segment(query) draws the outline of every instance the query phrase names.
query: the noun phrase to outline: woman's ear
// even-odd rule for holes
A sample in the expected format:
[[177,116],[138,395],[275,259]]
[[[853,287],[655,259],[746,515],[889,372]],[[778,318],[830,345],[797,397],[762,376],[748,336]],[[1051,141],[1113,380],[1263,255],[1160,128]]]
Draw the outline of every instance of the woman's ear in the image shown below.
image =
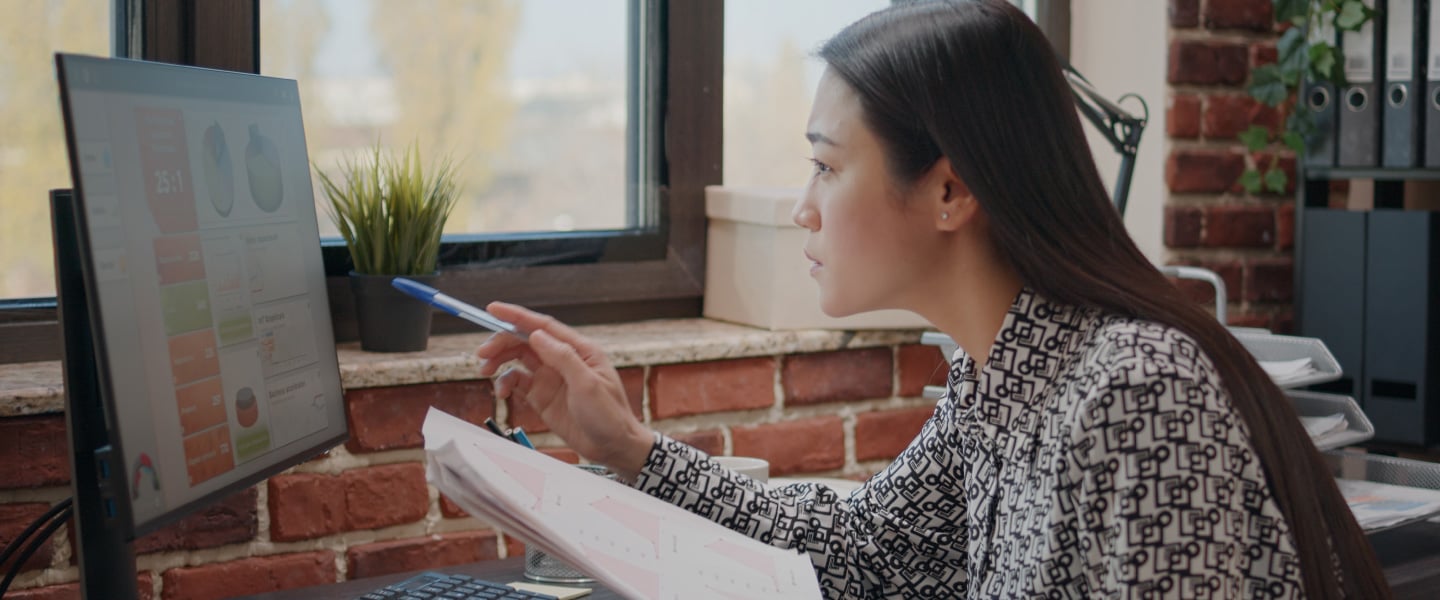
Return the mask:
[[971,222],[979,210],[979,204],[967,185],[955,172],[948,158],[941,156],[926,175],[928,194],[936,225],[941,231],[955,231]]

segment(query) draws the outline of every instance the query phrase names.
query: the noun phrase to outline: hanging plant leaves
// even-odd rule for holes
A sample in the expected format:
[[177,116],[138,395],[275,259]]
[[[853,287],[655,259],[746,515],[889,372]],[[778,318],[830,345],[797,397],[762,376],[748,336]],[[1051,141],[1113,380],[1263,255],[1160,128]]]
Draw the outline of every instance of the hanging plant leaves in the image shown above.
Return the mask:
[[1306,18],[1308,6],[1310,0],[1274,0],[1274,4],[1275,18],[1277,22],[1292,21]]
[[1289,86],[1285,82],[1278,65],[1271,64],[1255,68],[1252,72],[1252,81],[1249,91],[1253,97],[1269,106],[1277,106],[1289,96]]
[[1254,169],[1248,169],[1240,176],[1239,183],[1246,192],[1253,194],[1258,193],[1262,188],[1262,177],[1258,170]]
[[1340,29],[1353,31],[1358,29],[1367,19],[1367,10],[1363,3],[1359,0],[1346,0],[1341,4],[1339,13],[1335,18],[1335,26]]
[[1288,131],[1283,134],[1282,139],[1284,144],[1299,155],[1303,155],[1306,149],[1304,139],[1301,133],[1293,131]]
[[1308,47],[1310,72],[1317,81],[1330,81],[1338,83],[1336,70],[1337,60],[1336,48],[1328,44],[1316,44]]
[[1240,141],[1245,144],[1248,150],[1255,152],[1264,148],[1269,143],[1269,133],[1267,129],[1259,125],[1252,125],[1237,136]]
[[1276,194],[1284,194],[1288,181],[1288,177],[1282,169],[1278,168],[1270,168],[1264,175],[1264,188]]

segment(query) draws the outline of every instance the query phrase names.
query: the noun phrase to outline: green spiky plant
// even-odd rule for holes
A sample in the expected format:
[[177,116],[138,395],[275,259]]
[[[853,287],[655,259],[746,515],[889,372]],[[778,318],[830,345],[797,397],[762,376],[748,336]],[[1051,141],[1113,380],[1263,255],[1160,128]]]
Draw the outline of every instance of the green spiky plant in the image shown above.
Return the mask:
[[436,272],[442,230],[458,199],[455,164],[447,157],[429,171],[422,164],[418,144],[413,143],[398,155],[385,153],[378,143],[364,156],[347,158],[342,165],[343,181],[339,183],[317,167],[317,173],[328,202],[328,212],[346,243],[357,273],[376,275],[422,275]]

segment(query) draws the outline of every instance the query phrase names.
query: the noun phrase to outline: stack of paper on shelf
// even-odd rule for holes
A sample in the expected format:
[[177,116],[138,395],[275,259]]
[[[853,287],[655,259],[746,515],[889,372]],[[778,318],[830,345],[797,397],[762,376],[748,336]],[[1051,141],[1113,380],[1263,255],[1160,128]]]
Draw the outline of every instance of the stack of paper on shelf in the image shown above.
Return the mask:
[[432,484],[462,508],[585,572],[619,594],[632,599],[717,599],[819,598],[821,594],[808,556],[767,545],[628,487],[584,471],[494,435],[481,428],[432,408],[423,427],[427,457],[427,476]]
[[1342,412],[1328,415],[1311,417],[1301,416],[1300,419],[1309,436],[1317,446],[1322,446],[1328,437],[1348,431],[1348,421]]
[[1300,358],[1291,360],[1275,361],[1259,361],[1260,365],[1278,386],[1313,375],[1318,372],[1311,358]]
[[1362,529],[1367,531],[1389,527],[1440,513],[1440,491],[1347,479],[1338,479],[1337,484]]

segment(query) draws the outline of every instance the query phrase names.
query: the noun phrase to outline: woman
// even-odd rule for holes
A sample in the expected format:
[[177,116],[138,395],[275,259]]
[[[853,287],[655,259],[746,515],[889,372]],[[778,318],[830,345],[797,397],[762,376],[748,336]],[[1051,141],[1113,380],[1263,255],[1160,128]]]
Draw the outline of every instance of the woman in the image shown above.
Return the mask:
[[496,335],[478,349],[484,375],[517,358],[528,367],[499,376],[496,394],[524,399],[578,452],[610,467],[638,488],[770,544],[807,552],[829,597],[1181,597],[1376,598],[1390,595],[1376,559],[1284,396],[1222,325],[1188,300],[1146,260],[1128,237],[1093,164],[1066,82],[1045,38],[1024,14],[1002,0],[911,3],[876,13],[842,31],[819,51],[827,64],[808,123],[816,169],[793,219],[811,232],[805,250],[827,314],[839,316],[888,307],[916,311],[958,342],[946,398],[902,456],[846,499],[823,487],[799,485],[771,491],[714,465],[703,453],[648,430],[630,414],[619,378],[599,348],[554,320],[510,305],[493,304],[493,313],[533,332],[528,343]]

